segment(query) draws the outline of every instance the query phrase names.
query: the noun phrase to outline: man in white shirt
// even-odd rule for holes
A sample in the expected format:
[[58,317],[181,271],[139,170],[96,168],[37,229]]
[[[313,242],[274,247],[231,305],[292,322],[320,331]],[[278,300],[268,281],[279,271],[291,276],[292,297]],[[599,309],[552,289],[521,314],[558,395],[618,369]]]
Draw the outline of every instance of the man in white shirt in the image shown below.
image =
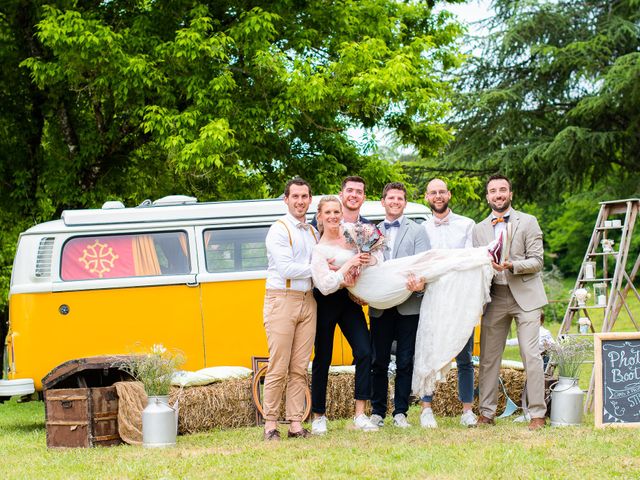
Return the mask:
[[[451,193],[443,179],[433,179],[428,183],[425,197],[433,214],[431,218],[423,223],[433,249],[445,249],[468,248],[473,247],[473,239],[472,234],[475,223],[472,219],[453,213],[449,207]],[[473,334],[468,342],[456,358],[459,398],[463,405],[463,412],[460,422],[463,426],[474,427],[478,420],[472,410],[474,389],[474,369],[472,360]],[[431,407],[432,396],[428,395],[422,398],[421,426],[425,428],[437,428],[437,423]]]
[[290,423],[287,437],[308,438],[311,433],[302,427],[307,383],[307,369],[312,351],[316,325],[316,302],[313,295],[310,263],[313,248],[317,242],[318,234],[312,226],[306,223],[306,214],[311,203],[311,189],[308,183],[300,178],[294,178],[285,185],[284,200],[289,212],[271,226],[266,238],[268,264],[263,316],[269,349],[269,364],[264,383],[263,402],[265,422],[264,439],[268,441],[280,440],[277,425],[280,407],[286,383],[286,418]]

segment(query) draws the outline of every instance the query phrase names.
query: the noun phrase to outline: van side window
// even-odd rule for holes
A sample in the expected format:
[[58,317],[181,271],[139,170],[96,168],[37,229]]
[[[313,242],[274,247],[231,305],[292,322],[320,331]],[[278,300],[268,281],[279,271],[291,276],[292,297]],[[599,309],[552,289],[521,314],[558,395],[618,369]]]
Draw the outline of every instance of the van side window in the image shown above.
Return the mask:
[[204,239],[207,271],[212,273],[223,272],[264,270],[267,268],[267,259],[265,242],[268,226],[263,227],[249,227],[245,228],[208,230],[204,231]]
[[190,273],[190,266],[187,236],[185,232],[164,232],[160,233],[149,233],[76,237],[66,242],[62,251],[61,276],[62,280],[69,281],[108,278],[186,274]]

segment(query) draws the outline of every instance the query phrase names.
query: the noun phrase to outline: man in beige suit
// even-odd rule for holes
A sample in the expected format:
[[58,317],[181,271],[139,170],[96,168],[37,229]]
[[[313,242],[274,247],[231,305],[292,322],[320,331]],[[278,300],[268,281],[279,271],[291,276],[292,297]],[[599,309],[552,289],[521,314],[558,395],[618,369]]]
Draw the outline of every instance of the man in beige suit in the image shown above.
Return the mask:
[[492,211],[486,219],[476,225],[473,232],[473,246],[484,246],[502,236],[504,244],[501,264],[493,262],[495,273],[491,291],[492,301],[487,305],[481,324],[479,383],[479,425],[493,425],[497,406],[498,390],[498,380],[502,356],[512,320],[515,318],[521,355],[526,372],[528,405],[531,418],[529,429],[536,430],[545,426],[545,412],[543,363],[538,346],[541,308],[548,303],[542,281],[543,251],[542,232],[535,217],[518,211],[511,208],[512,194],[510,180],[503,175],[492,175],[486,183],[486,198]]

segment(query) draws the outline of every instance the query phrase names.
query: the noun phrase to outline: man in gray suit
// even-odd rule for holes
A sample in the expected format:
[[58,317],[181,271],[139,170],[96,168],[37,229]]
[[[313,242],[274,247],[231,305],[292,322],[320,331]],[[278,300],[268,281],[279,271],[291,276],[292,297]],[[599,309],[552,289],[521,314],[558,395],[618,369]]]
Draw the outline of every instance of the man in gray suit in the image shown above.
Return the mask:
[[512,320],[515,317],[521,356],[526,371],[528,404],[531,417],[529,429],[536,430],[545,426],[545,416],[544,381],[543,364],[538,345],[541,308],[548,303],[542,282],[543,250],[542,232],[535,217],[518,211],[511,208],[512,195],[510,179],[502,175],[492,175],[486,183],[486,198],[492,211],[486,219],[476,225],[473,232],[473,246],[483,246],[502,237],[503,243],[502,263],[492,262],[495,272],[491,293],[491,302],[486,306],[481,325],[479,383],[479,403],[480,415],[477,425],[493,425],[497,404],[499,375],[502,356]]
[[[369,309],[371,334],[374,353],[372,387],[372,411],[371,422],[379,426],[383,426],[387,408],[388,372],[392,343],[396,340],[396,371],[393,422],[396,427],[405,428],[410,426],[407,420],[407,415],[413,370],[413,361],[421,300],[421,296],[414,294],[402,304],[386,310],[378,310],[373,308]],[[385,260],[410,256],[430,249],[429,241],[424,228],[403,215],[407,203],[405,186],[397,181],[384,186],[381,203],[385,209],[385,221],[378,225],[387,240],[387,248],[384,253]],[[406,287],[415,292],[423,291],[425,286],[423,281],[411,276]]]

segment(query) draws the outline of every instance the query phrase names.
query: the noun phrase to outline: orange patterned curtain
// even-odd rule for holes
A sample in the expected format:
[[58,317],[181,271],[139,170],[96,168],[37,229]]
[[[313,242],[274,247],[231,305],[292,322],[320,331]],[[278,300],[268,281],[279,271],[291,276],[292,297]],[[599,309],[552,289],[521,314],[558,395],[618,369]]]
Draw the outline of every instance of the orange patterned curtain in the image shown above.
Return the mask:
[[213,235],[213,232],[211,231],[207,231],[205,232],[204,233],[204,240],[205,248],[207,248],[208,247]]
[[188,256],[187,242],[186,235],[180,233],[178,236],[181,248],[186,259]]
[[136,275],[139,276],[162,275],[154,243],[152,237],[149,235],[139,235],[134,237],[132,241],[134,262]]

